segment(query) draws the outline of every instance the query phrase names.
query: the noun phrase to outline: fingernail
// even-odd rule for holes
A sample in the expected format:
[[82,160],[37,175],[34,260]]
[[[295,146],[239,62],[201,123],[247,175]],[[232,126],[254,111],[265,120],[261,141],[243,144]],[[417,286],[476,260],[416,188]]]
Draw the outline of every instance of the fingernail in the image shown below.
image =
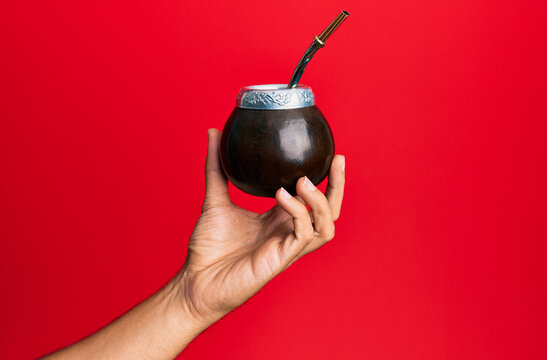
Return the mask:
[[282,187],[281,188],[281,195],[285,198],[289,199],[293,197]]
[[342,159],[342,170],[345,174],[345,155]]
[[304,184],[306,188],[310,191],[315,191],[316,189],[316,188],[312,182],[306,177],[305,176],[305,180]]

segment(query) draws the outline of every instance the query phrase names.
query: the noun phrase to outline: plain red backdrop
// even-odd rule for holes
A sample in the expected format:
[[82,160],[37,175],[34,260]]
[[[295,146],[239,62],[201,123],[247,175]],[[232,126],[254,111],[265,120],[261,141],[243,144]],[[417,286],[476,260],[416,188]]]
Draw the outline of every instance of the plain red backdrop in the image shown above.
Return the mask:
[[[172,1],[59,1],[7,0],[0,3],[0,325],[0,358],[5,359],[32,358],[65,346],[101,328],[161,287],[182,267],[189,236],[198,217],[204,190],[203,170],[208,127],[222,128],[233,107],[240,86],[286,82],[303,52],[318,33],[343,9],[352,14],[311,62],[300,83],[310,85],[335,134],[336,152],[347,155],[347,190],[335,240],[301,260],[246,303],[202,334],[181,354],[184,359],[546,359],[547,125],[547,9],[544,1],[415,0],[387,1]],[[250,197],[230,187],[235,202],[257,212],[271,207],[274,200]]]

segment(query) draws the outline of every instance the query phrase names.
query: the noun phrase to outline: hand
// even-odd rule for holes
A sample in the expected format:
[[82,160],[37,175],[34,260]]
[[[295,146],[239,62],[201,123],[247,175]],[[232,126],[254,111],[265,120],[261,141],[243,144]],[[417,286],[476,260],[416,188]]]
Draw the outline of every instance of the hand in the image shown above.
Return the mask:
[[[228,194],[228,184],[220,165],[219,150],[220,131],[212,128],[209,132],[209,143],[206,167],[206,193],[201,215],[190,239],[186,261],[181,272],[156,293],[101,330],[74,344],[47,356],[48,359],[171,359],[181,352],[200,332],[253,295],[270,280],[302,256],[322,246],[334,237],[334,221],[339,217],[344,187],[344,157],[340,155],[335,156],[331,165],[326,196],[316,189],[305,177],[298,180],[296,188],[298,196],[294,197],[280,189],[276,193],[277,205],[262,214],[257,214],[241,208],[232,203]],[[306,204],[310,206],[312,212],[307,212]]]
[[[247,300],[275,276],[280,273],[300,257],[319,248],[334,237],[334,222],[339,217],[345,182],[343,155],[335,155],[331,165],[326,196],[305,177],[299,178],[296,188],[298,196],[293,197],[281,188],[275,194],[277,205],[260,215],[236,206],[229,198],[228,183],[220,164],[219,153],[220,131],[210,128],[206,168],[206,192],[201,215],[190,239],[186,261],[179,277],[185,308],[198,320],[210,324]],[[310,213],[304,204],[310,205]]]

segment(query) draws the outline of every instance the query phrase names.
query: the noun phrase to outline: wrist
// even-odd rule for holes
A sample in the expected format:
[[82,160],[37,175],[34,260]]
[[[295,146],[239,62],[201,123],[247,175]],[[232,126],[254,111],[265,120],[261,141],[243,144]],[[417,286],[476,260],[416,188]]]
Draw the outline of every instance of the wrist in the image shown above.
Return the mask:
[[163,306],[169,326],[173,333],[184,342],[188,343],[197,336],[214,322],[200,316],[194,312],[187,298],[184,285],[180,280],[181,274],[177,274],[166,286],[160,290],[164,305]]
[[211,292],[203,283],[203,280],[192,271],[185,267],[172,281],[175,288],[176,294],[177,302],[185,316],[191,317],[194,323],[201,327],[206,328],[220,319],[233,309],[227,306],[222,306],[222,302],[218,301],[216,294]]

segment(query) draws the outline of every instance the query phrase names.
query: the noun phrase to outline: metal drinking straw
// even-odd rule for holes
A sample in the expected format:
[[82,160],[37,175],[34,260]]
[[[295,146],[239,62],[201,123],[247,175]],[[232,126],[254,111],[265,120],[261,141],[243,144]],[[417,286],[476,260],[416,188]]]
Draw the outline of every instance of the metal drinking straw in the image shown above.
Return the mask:
[[317,51],[324,46],[326,41],[332,34],[350,14],[346,11],[342,11],[334,20],[319,36],[315,36],[313,42],[306,51],[301,59],[298,64],[291,78],[287,88],[294,88],[297,86],[300,79],[306,66],[311,59]]

